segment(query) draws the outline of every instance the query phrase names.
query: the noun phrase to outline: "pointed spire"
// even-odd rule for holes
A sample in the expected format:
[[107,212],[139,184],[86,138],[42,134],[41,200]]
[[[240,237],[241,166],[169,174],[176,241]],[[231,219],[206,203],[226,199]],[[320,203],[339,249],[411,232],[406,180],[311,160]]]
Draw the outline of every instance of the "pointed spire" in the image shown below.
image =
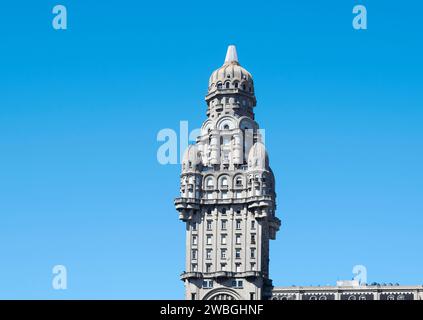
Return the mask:
[[224,63],[227,64],[229,64],[233,62],[238,63],[238,58],[237,54],[236,47],[235,45],[229,45],[227,51],[225,61]]

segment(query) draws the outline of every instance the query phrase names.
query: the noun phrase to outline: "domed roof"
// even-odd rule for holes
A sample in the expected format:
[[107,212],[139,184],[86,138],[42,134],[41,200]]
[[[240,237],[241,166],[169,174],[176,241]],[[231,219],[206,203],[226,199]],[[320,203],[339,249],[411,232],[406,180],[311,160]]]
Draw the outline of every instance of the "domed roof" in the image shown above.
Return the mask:
[[268,157],[264,144],[260,142],[256,142],[251,148],[249,152],[248,159],[248,170],[266,170],[269,168],[268,161]]
[[251,88],[251,92],[253,92],[253,82],[252,75],[244,68],[239,65],[238,58],[236,48],[234,45],[230,45],[228,48],[224,64],[219,68],[213,72],[209,79],[209,93],[210,93],[216,90],[219,83],[223,86],[225,82],[229,81],[233,83],[235,81],[239,83],[247,82],[246,87]]
[[195,145],[189,145],[186,150],[184,154],[182,162],[184,172],[185,171],[192,170],[196,170],[196,168],[201,162],[201,158],[198,149],[199,148]]

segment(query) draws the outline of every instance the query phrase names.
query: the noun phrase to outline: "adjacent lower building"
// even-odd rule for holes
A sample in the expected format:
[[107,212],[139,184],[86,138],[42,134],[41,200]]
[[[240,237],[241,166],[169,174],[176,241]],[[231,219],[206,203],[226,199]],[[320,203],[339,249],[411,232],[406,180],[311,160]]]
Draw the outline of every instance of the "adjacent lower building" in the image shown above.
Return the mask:
[[379,284],[377,285],[349,285],[341,284],[334,286],[315,286],[303,287],[299,286],[285,287],[275,287],[272,293],[272,300],[355,300],[423,300],[423,286],[407,286]]

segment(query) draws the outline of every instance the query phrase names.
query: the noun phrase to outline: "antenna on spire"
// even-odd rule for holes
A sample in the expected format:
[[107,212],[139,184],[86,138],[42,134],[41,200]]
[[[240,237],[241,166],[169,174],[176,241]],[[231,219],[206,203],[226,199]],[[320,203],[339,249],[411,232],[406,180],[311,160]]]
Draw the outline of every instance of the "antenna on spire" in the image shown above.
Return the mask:
[[225,64],[228,64],[234,62],[238,63],[238,58],[237,54],[236,47],[235,45],[229,45],[227,51],[225,59]]

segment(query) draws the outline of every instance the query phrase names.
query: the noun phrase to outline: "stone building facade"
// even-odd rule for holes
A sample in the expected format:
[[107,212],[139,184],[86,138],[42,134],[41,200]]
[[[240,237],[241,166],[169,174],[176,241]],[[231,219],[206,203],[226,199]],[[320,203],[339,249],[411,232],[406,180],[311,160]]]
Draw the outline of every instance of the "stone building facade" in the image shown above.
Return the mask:
[[275,287],[272,294],[272,300],[318,300],[322,301],[327,300],[347,300],[351,301],[356,300],[423,300],[423,286],[411,286],[389,285],[384,284],[382,285],[351,285],[324,286],[320,287],[316,286],[303,287],[299,286],[285,287]]
[[186,299],[234,299],[255,300],[272,298],[272,282],[269,277],[269,240],[274,239],[280,226],[280,220],[275,216],[276,207],[275,181],[258,123],[255,121],[253,109],[256,105],[253,79],[250,73],[239,64],[235,46],[229,46],[223,66],[213,72],[209,80],[208,92],[205,99],[207,103],[207,118],[201,127],[201,134],[197,139],[196,143],[188,147],[183,157],[180,192],[180,197],[174,201],[181,220],[186,224],[186,266],[181,278],[185,282]]

